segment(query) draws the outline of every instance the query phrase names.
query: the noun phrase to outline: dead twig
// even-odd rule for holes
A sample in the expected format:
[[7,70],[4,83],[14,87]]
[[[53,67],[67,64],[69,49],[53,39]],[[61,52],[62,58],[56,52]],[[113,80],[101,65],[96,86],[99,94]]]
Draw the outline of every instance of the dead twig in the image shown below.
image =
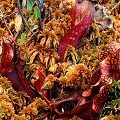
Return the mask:
[[13,35],[7,23],[3,12],[1,8],[0,7],[0,11],[2,16],[1,17],[3,18],[5,25],[8,30],[10,34],[10,35],[14,36]]
[[8,15],[4,16],[6,18],[11,16],[17,13],[18,11],[19,10],[15,11]]
[[16,41],[21,31],[21,27],[17,32],[14,38],[15,42]]
[[110,10],[113,11],[119,4],[120,6],[120,1]]
[[36,33],[33,32],[28,23],[22,12],[21,3],[20,5],[20,0],[17,0],[18,12],[19,10],[19,12],[22,17],[23,22],[26,27],[27,25],[27,27],[33,35],[36,39],[37,38]]

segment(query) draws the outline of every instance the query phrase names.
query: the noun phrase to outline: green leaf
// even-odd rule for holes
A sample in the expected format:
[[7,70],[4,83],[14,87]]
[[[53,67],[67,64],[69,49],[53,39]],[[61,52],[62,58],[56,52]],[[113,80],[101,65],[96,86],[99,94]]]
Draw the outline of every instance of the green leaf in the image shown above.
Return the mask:
[[21,36],[21,44],[23,44],[24,43],[26,38],[26,34],[24,33],[22,33]]
[[32,30],[32,31],[38,28],[38,25],[34,25],[33,29]]
[[28,0],[27,6],[28,10],[32,10],[34,4],[32,0]]
[[43,0],[39,0],[40,2],[41,5],[43,2]]
[[25,9],[26,5],[26,0],[23,0],[22,3],[22,7],[24,7]]
[[110,87],[108,94],[108,101],[103,108],[102,113],[103,114],[105,115],[103,116],[108,115],[111,113],[114,113],[115,114],[119,113],[120,103],[120,80],[116,81],[113,81],[113,82]]
[[34,14],[37,21],[39,17],[40,19],[40,10],[38,6],[35,6],[34,10]]

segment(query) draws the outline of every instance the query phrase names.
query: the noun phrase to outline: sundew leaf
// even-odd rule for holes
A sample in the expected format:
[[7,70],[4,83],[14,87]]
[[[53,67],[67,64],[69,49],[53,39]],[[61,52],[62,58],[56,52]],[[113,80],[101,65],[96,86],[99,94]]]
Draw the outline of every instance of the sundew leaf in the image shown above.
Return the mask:
[[24,33],[22,33],[21,36],[21,44],[23,44],[24,43],[26,38],[26,34]]
[[38,6],[35,6],[34,10],[34,14],[37,21],[40,17],[40,10]]
[[32,0],[28,0],[27,6],[28,10],[32,10],[34,3],[33,4]]

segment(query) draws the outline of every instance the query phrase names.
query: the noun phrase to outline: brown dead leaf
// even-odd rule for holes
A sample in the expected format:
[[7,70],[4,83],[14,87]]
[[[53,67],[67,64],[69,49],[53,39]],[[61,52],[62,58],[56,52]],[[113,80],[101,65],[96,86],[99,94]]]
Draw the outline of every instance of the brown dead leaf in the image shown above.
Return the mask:
[[36,55],[40,52],[36,51],[30,56],[30,64],[32,64],[36,56]]
[[22,23],[22,19],[21,15],[16,15],[15,20],[15,28],[16,32],[19,31]]
[[0,39],[4,36],[8,34],[8,33],[4,28],[0,28]]

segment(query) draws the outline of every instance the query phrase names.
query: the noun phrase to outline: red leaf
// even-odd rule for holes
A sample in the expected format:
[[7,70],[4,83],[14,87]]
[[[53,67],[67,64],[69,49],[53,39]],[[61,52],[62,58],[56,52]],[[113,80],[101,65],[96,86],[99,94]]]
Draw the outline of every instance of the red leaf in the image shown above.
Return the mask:
[[82,94],[83,97],[95,96],[94,95],[99,93],[99,91],[101,88],[102,87],[107,84],[111,84],[113,80],[110,78],[104,75],[101,75],[100,79],[93,85],[91,85],[90,89],[88,91],[84,91]]
[[3,66],[8,67],[6,66],[11,66],[13,57],[14,56],[12,48],[9,44],[4,41],[3,42],[3,48],[1,61],[2,65]]
[[14,56],[13,50],[9,43],[7,43],[4,39],[3,44],[2,55],[1,59],[0,72],[3,73],[8,73],[12,71],[13,69],[13,64],[12,60]]
[[93,10],[94,12],[93,7],[93,6],[91,2],[87,0],[84,0],[84,1],[80,3],[76,0],[75,0],[74,5],[73,3],[72,9],[70,13],[70,15],[72,19],[72,27],[78,24],[83,20],[86,15],[86,13],[87,12],[91,12],[91,14],[89,13],[87,13],[88,14],[92,15],[91,16],[92,18],[94,14]]
[[90,97],[88,96],[92,95],[92,91],[94,91],[91,89],[96,89],[96,87],[99,89],[98,87],[101,81],[100,77],[101,79],[101,74],[100,69],[99,69],[95,71],[92,76],[89,83],[88,84],[87,88],[84,90],[86,90],[88,91],[84,91],[82,94],[82,96],[86,97]]
[[97,115],[93,109],[92,108],[92,103],[91,102],[93,101],[90,101],[88,102],[89,106],[84,106],[85,108],[85,110],[84,110],[80,113],[77,115],[84,120],[91,120],[96,117],[97,117]]
[[116,51],[111,53],[101,62],[100,63],[100,67],[101,73],[109,77],[111,77],[116,80],[120,79],[120,66],[119,68],[120,64],[120,49],[119,49]]
[[[14,68],[12,72],[4,74],[4,76],[8,78],[8,80],[10,80],[14,89],[17,91],[21,91],[26,93],[26,91],[29,96],[30,94],[30,97],[28,98],[32,103],[33,99],[32,100],[33,96],[31,92],[32,92],[29,88],[29,91],[27,86],[29,86],[29,83],[23,80],[26,80],[24,79],[23,78],[23,74],[20,78],[21,73],[20,72],[18,76],[18,72],[17,68]],[[25,84],[27,85],[24,85]]]
[[[14,49],[16,44],[14,44],[14,40],[13,36],[8,35],[8,36],[3,37],[3,48],[1,60],[0,71],[1,75],[6,77],[11,81],[13,86],[15,90],[20,91],[27,92],[29,96],[30,95],[32,98],[32,91],[30,87],[30,83],[29,82],[24,75],[20,65],[19,62],[20,59],[18,57],[19,55],[17,56],[14,56],[18,54],[15,54],[15,49]],[[13,61],[13,57],[14,58],[16,57],[17,61]]]
[[[91,2],[87,1],[83,1],[82,3],[81,2],[79,6],[76,2],[74,3],[78,5],[76,6],[74,6],[71,13],[71,16],[73,16],[72,19],[73,17],[73,24],[75,22],[75,24],[77,24],[77,25],[76,25],[61,39],[59,48],[58,49],[58,53],[60,57],[61,62],[62,61],[65,61],[64,56],[66,50],[69,44],[70,45],[71,45],[75,47],[76,48],[78,47],[79,43],[80,43],[82,38],[86,35],[89,29],[92,24],[94,16],[94,7]],[[81,10],[81,12],[75,11],[78,10],[82,9],[81,4],[83,3],[85,4],[86,2],[87,4],[85,8],[86,9]],[[78,24],[76,23],[74,19],[77,19],[75,18],[80,18],[78,22]],[[82,14],[84,13],[86,14],[81,16],[81,14]],[[84,18],[77,17],[80,16]],[[86,11],[87,10],[89,11]],[[78,15],[75,15],[76,14]]]
[[98,82],[101,76],[101,74],[100,69],[97,69],[92,75],[92,76],[86,88],[84,89],[88,90],[89,89],[91,85],[93,85],[97,82]]
[[100,51],[99,54],[99,60],[101,60],[101,61],[105,59],[109,54],[114,52],[118,50],[120,47],[120,43],[115,41],[114,41],[110,43],[108,47],[105,51]]
[[84,98],[82,97],[77,95],[76,91],[73,91],[69,96],[62,100],[56,102],[55,105],[56,107],[61,105],[63,103],[72,101],[75,102],[79,102]]
[[69,115],[69,114],[73,115],[78,114],[80,115],[81,113],[81,115],[86,111],[88,110],[86,108],[90,106],[91,104],[92,106],[92,100],[86,101],[87,100],[83,97],[82,97],[79,102],[79,106],[78,104],[71,112],[70,110],[70,113],[66,111],[67,114]]
[[10,67],[5,67],[1,65],[0,66],[0,72],[2,76],[6,73],[9,73],[13,71],[14,67],[14,66],[11,65]]
[[42,98],[48,103],[50,104],[51,103],[49,99],[48,101],[48,91],[47,90],[41,91],[41,88],[45,80],[45,75],[44,75],[42,70],[41,69],[37,69],[39,70],[36,70],[37,74],[38,74],[39,78],[38,80],[34,81],[34,86],[37,91]]
[[64,112],[60,112],[58,109],[54,108],[54,111],[60,116],[64,116],[77,115],[81,118],[85,120],[87,120],[91,118],[96,116],[97,114],[93,111],[92,106],[92,100],[90,100],[86,102],[84,102],[85,98],[84,97],[80,99],[80,103],[82,104],[77,105],[74,109],[70,111],[71,110],[68,110]]
[[88,91],[84,91],[82,94],[83,97],[88,97],[86,98],[90,97],[93,98],[93,102],[92,107],[94,111],[98,114],[100,114],[100,112],[101,112],[103,107],[105,103],[106,102],[107,102],[108,95],[108,91],[111,83],[112,83],[112,79],[107,77],[108,76],[102,75],[101,75],[100,79],[93,85],[91,85],[91,87]]
[[33,97],[32,92],[29,81],[28,81],[23,73],[22,69],[21,68],[20,64],[17,64],[15,65],[17,74],[19,77],[21,83],[28,95],[31,95],[29,96]]
[[17,73],[16,69],[15,68],[12,72],[5,74],[5,77],[7,77],[9,81],[10,80],[12,83],[12,85],[16,91],[21,91],[26,92],[24,87],[23,86]]
[[[89,119],[97,114],[93,111],[92,106],[92,101],[93,103],[92,99],[87,99],[78,95],[78,93],[77,95],[75,90],[70,96],[64,99],[59,101],[54,104],[55,108],[53,110],[60,116],[66,116],[64,115],[68,116],[73,115],[77,115],[81,117],[81,118],[85,120]],[[77,105],[73,108],[75,109],[69,110],[68,110],[64,112],[59,111],[57,108],[59,108],[59,105],[60,107],[62,103],[67,103],[71,101],[72,102],[77,102]]]
[[45,80],[45,76],[42,71],[43,70],[39,69],[36,71],[39,77],[39,79],[35,81],[34,82],[35,89],[38,91],[41,91],[41,88]]
[[92,85],[91,86],[89,90],[83,92],[82,95],[84,97],[94,96],[99,90],[100,88],[100,84],[102,80],[103,79],[99,79],[97,83],[96,81],[96,84]]
[[95,112],[99,114],[100,114],[105,103],[107,102],[108,98],[108,92],[110,85],[111,84],[105,84],[105,85],[101,87],[99,93],[100,91],[100,93],[94,96],[93,103],[92,107]]
[[[81,105],[77,106],[72,110],[68,110],[64,112],[57,111],[59,110],[55,108],[53,109],[55,110],[57,114],[61,116],[62,115],[72,115],[79,114],[85,110],[87,109],[85,108],[91,105],[92,105],[92,101],[87,101],[89,102],[86,102]],[[85,98],[82,98],[80,99],[81,103],[83,102]],[[71,101],[72,101],[72,100],[71,99]],[[67,102],[67,101],[66,100],[66,102]]]

